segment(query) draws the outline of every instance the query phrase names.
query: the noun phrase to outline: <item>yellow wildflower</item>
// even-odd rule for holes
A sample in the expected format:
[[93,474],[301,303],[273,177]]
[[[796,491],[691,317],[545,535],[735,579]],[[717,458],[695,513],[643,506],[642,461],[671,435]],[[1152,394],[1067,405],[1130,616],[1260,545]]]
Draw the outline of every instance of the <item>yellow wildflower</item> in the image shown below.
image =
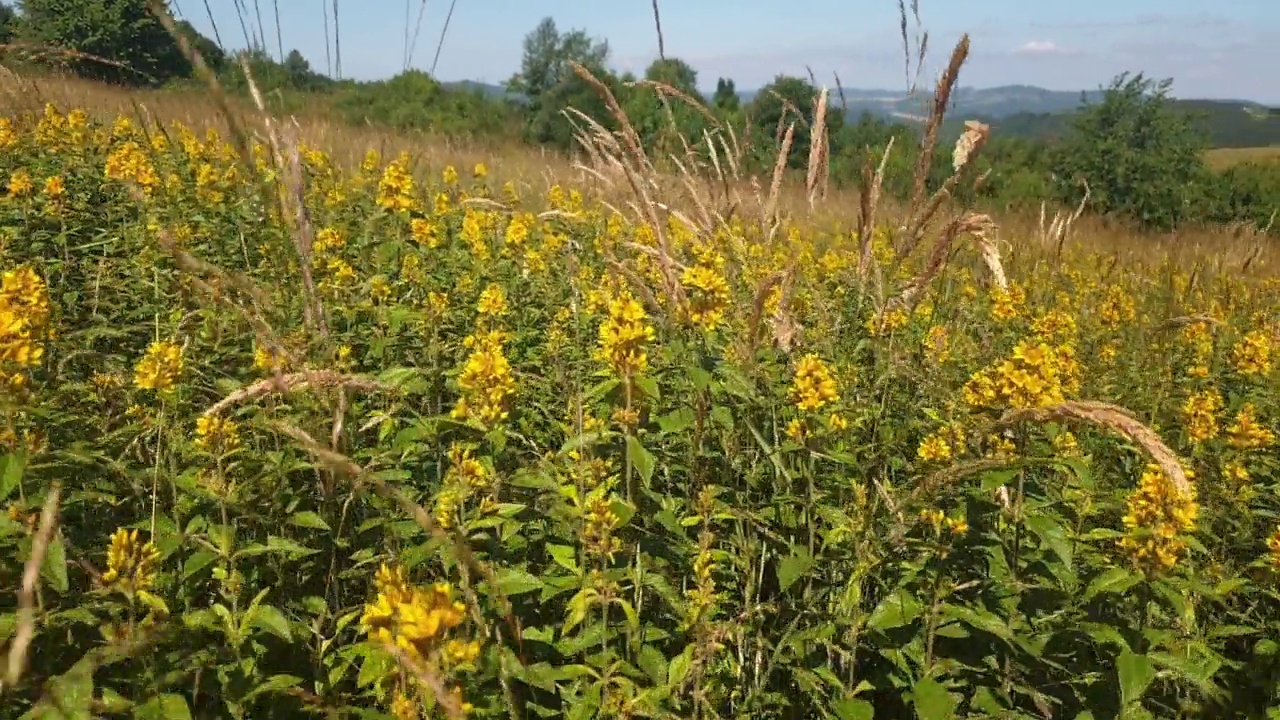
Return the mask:
[[815,354],[807,354],[798,361],[791,390],[791,399],[801,412],[815,412],[829,403],[838,402],[840,398],[835,380],[826,364]]

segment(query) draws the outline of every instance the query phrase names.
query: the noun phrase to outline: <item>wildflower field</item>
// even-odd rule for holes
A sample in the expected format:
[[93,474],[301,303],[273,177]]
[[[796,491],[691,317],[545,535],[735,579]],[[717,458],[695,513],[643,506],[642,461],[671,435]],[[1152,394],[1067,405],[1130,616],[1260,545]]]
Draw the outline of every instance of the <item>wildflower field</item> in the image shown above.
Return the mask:
[[[1240,263],[1188,263],[1154,253],[1097,252],[1071,238],[1003,235],[990,217],[927,198],[898,218],[865,189],[859,221],[839,223],[778,210],[778,177],[756,195],[729,182],[729,152],[665,181],[619,133],[583,122],[593,182],[538,191],[488,177],[485,167],[425,167],[371,150],[358,168],[292,140],[286,123],[244,137],[53,107],[0,120],[0,353],[4,418],[0,480],[0,718],[508,717],[513,718],[1159,718],[1280,716],[1280,360],[1280,281],[1259,252]],[[957,179],[986,136],[975,127],[956,149]]]

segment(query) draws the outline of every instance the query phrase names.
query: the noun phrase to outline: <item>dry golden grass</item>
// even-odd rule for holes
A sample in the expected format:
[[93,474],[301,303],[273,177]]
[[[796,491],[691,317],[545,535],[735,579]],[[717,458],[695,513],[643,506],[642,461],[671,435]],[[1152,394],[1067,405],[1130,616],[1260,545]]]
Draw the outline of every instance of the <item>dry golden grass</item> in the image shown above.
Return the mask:
[[1209,150],[1206,154],[1206,160],[1213,169],[1220,170],[1242,162],[1280,162],[1280,145],[1275,146],[1244,148],[1216,148]]
[[[539,192],[557,183],[583,188],[603,186],[564,154],[512,142],[467,141],[424,133],[399,131],[371,125],[354,126],[328,118],[320,107],[294,115],[302,142],[325,149],[334,160],[349,167],[357,165],[368,148],[378,148],[385,158],[406,151],[428,169],[451,165],[466,169],[483,162],[495,179]],[[1120,265],[1156,265],[1170,257],[1183,267],[1221,268],[1248,263],[1252,271],[1271,272],[1280,265],[1280,249],[1240,229],[1196,228],[1165,235],[1141,234],[1121,223],[1111,222],[1086,213],[1073,222],[1066,242],[1114,256]],[[0,68],[0,95],[15,112],[40,111],[48,101],[63,109],[78,108],[107,117],[122,114],[166,122],[179,121],[195,129],[215,128],[224,133],[228,126],[208,92],[185,89],[131,90],[65,76],[21,77]],[[824,227],[857,227],[860,202],[858,187],[832,188],[822,200],[812,205],[807,180],[802,176],[772,192],[783,212],[811,217],[813,222]],[[993,212],[998,228],[992,239],[999,244],[1014,246],[1034,241],[1043,234],[1039,209]],[[1211,150],[1213,163],[1280,157],[1280,147]],[[246,127],[259,127],[261,116],[248,100],[232,99],[234,110],[242,115]],[[880,198],[881,214],[901,216],[891,200]],[[1006,263],[1018,263],[1016,252]]]

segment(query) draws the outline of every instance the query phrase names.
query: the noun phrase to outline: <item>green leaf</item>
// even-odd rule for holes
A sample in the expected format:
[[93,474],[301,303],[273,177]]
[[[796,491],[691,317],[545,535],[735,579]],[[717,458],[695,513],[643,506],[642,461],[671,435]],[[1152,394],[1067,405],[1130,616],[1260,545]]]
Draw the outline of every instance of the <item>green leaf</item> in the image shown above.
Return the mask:
[[302,511],[294,514],[290,519],[290,523],[300,527],[330,531],[331,529],[328,523],[318,514],[312,511]]
[[0,501],[4,501],[20,486],[26,464],[26,458],[25,451],[19,451],[7,454],[3,460],[3,470],[0,474]]
[[1089,585],[1081,599],[1082,603],[1087,602],[1099,594],[1104,593],[1121,593],[1127,590],[1139,582],[1140,577],[1123,568],[1116,567],[1108,570],[1095,577]]
[[237,558],[254,556],[271,553],[276,553],[291,556],[291,559],[299,559],[320,551],[302,545],[289,539],[277,536],[269,536],[266,545],[258,543],[249,545],[234,554]]
[[59,593],[66,593],[69,587],[66,556],[64,542],[56,534],[47,546],[46,553],[41,569],[41,573]]
[[692,409],[687,407],[680,407],[667,414],[660,417],[656,421],[662,433],[667,434],[682,432],[691,426],[694,422],[696,417]]
[[98,703],[100,710],[110,713],[123,713],[130,709],[133,705],[131,701],[112,689],[108,688],[103,688]]
[[247,703],[253,698],[261,694],[268,693],[276,693],[296,686],[302,682],[302,678],[296,676],[284,674],[278,674],[272,676],[246,693],[240,702]]
[[575,574],[580,574],[580,569],[577,562],[577,549],[570,546],[551,544],[546,546],[548,552],[556,563]]
[[523,570],[510,568],[496,571],[496,589],[508,596],[521,594],[541,589],[543,585],[543,581]]
[[646,644],[641,646],[637,656],[637,664],[649,677],[656,686],[663,683],[667,676],[667,662],[665,656],[651,645]]
[[848,697],[835,702],[832,706],[832,711],[839,720],[874,720],[874,706],[869,702],[860,698]]
[[1007,622],[988,611],[971,607],[945,604],[942,609],[943,616],[950,619],[958,620],[972,627],[988,633],[1007,641],[1013,641],[1013,634]]
[[1020,471],[1017,469],[1007,469],[987,472],[980,475],[980,489],[985,492],[994,490],[999,487],[1007,485],[1016,478]]
[[635,376],[633,380],[637,389],[638,389],[647,397],[656,402],[660,400],[661,396],[657,382],[653,378],[646,376]]
[[391,675],[396,670],[396,660],[390,654],[375,646],[366,645],[363,652],[363,658],[357,678],[357,688],[365,688]]
[[82,659],[64,674],[51,679],[46,686],[47,697],[33,710],[33,717],[45,720],[89,720],[91,716],[89,709],[92,703],[94,690],[93,665],[88,661]]
[[904,626],[914,621],[920,615],[921,605],[912,594],[904,590],[899,590],[881,601],[873,611],[867,621],[867,627],[882,631]]
[[139,720],[191,720],[192,716],[186,700],[182,695],[168,693],[157,696],[134,708],[133,716]]
[[639,441],[635,436],[628,436],[626,444],[627,458],[646,483],[650,481],[654,472],[656,462],[654,457]]
[[1214,689],[1213,677],[1222,666],[1221,658],[1211,651],[1201,645],[1189,645],[1183,651],[1184,655],[1176,655],[1169,653],[1154,651],[1148,655],[1155,664],[1172,671],[1195,684],[1202,692],[1211,693]]
[[553,644],[555,640],[555,634],[552,628],[527,627],[522,630],[522,637],[527,640],[549,644]]
[[777,577],[780,591],[784,591],[793,584],[796,580],[814,566],[816,560],[802,548],[796,548],[791,555],[780,562],[777,569]]
[[919,720],[946,720],[953,716],[957,703],[956,698],[946,690],[944,686],[932,678],[926,677],[915,683],[911,692],[913,705]]
[[695,648],[693,645],[688,645],[680,655],[672,659],[667,668],[667,685],[672,688],[679,687],[687,675],[690,669]]
[[1120,686],[1122,705],[1128,705],[1138,701],[1154,679],[1156,672],[1154,664],[1151,659],[1144,655],[1137,654],[1126,650],[1121,653],[1117,660],[1117,670]]
[[292,634],[288,619],[279,609],[272,605],[262,604],[252,610],[249,620],[248,625],[264,630],[288,642],[292,642]]
[[1028,515],[1024,521],[1025,525],[1029,529],[1056,554],[1069,571],[1073,567],[1073,547],[1063,527],[1047,516],[1038,513]]
[[217,554],[211,550],[205,549],[194,551],[182,564],[182,575],[184,579],[188,578],[192,575],[206,567],[218,558]]

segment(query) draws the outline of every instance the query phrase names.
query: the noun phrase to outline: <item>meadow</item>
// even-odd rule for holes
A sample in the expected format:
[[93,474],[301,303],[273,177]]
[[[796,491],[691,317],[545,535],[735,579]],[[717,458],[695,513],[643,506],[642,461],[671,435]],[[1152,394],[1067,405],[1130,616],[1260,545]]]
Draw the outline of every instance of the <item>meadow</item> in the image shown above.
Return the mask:
[[[659,166],[620,117],[614,133],[580,116],[578,163],[551,154],[267,116],[245,107],[224,115],[208,96],[114,91],[85,82],[6,79],[11,111],[0,122],[0,362],[4,362],[0,537],[1,717],[734,718],[1107,718],[1276,717],[1280,712],[1280,370],[1280,258],[1273,240],[1237,227],[1147,237],[1066,209],[996,217],[919,184],[914,203],[881,202],[877,176],[847,192],[824,188],[822,144],[814,142],[807,171],[752,178],[739,173],[732,133],[712,134],[715,152]],[[947,192],[970,183],[988,130],[975,125],[956,144]]]
[[1255,162],[1273,162],[1280,161],[1280,146],[1267,146],[1263,147],[1243,148],[1214,148],[1206,153],[1206,162],[1215,169],[1227,168],[1240,163]]

